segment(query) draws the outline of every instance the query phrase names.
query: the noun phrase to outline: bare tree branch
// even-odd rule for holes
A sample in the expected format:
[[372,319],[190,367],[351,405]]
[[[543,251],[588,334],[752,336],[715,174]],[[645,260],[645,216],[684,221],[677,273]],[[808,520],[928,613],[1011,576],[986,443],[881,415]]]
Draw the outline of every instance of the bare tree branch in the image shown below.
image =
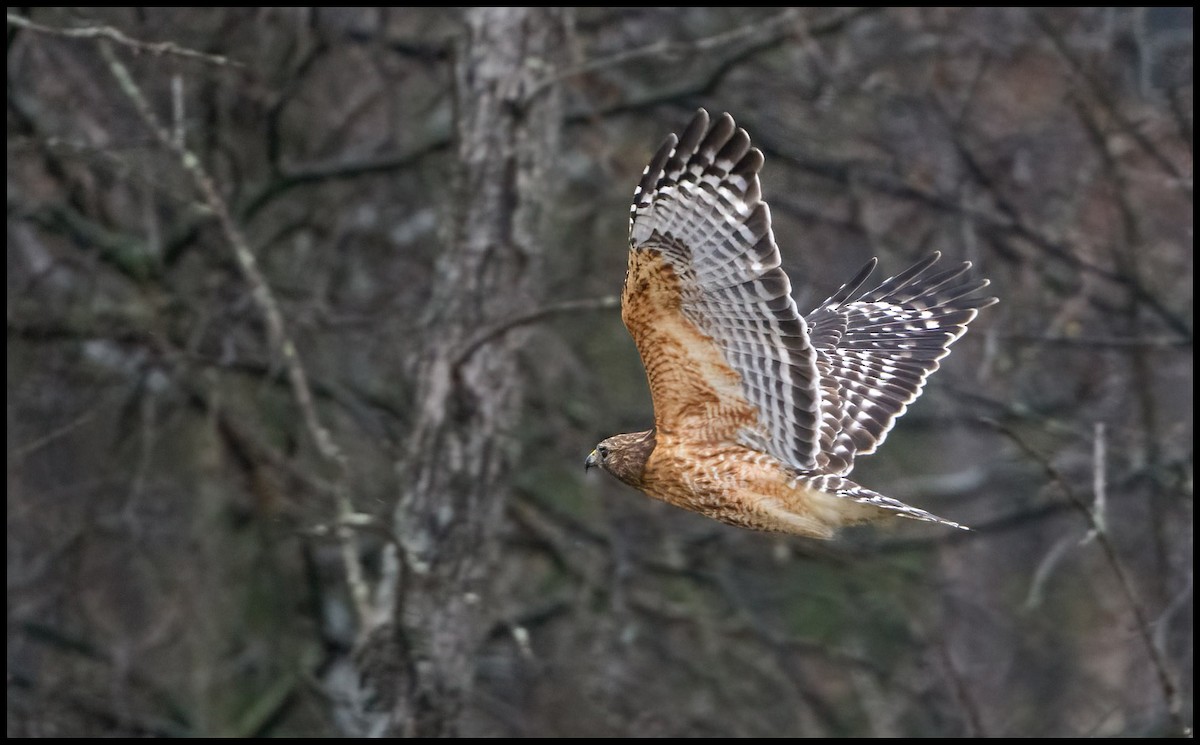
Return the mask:
[[605,297],[559,302],[507,319],[481,331],[465,345],[452,365],[456,369],[464,363],[484,345],[513,330],[564,314],[612,309],[620,306],[620,298],[616,296]]
[[221,66],[244,68],[244,63],[223,56],[201,52],[181,46],[172,42],[149,42],[131,38],[118,29],[108,26],[91,26],[76,28],[57,28],[36,23],[22,16],[7,13],[7,24],[35,32],[65,38],[95,40],[104,40],[122,45],[136,51],[149,53],[157,56],[170,55]]

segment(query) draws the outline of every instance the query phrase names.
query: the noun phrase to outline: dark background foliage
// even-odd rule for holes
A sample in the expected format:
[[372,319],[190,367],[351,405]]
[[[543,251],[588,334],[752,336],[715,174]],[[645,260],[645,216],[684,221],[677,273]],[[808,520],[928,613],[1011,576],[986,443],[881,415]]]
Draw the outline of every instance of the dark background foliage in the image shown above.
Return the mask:
[[[1193,686],[1193,380],[1192,9],[593,9],[519,16],[520,107],[489,107],[470,88],[488,74],[489,16],[475,11],[343,9],[41,9],[8,14],[8,419],[8,735],[332,735],[376,732],[503,735],[1048,736],[1175,734],[1191,728]],[[851,530],[830,543],[738,531],[655,502],[580,467],[597,440],[651,421],[644,375],[615,305],[624,270],[628,200],[648,156],[700,106],[733,114],[767,156],[762,185],[800,308],[813,307],[873,255],[888,275],[935,249],[991,279],[1000,304],[985,311],[881,449],[855,469],[860,482],[975,528],[969,534],[907,521]],[[512,209],[479,213],[516,237],[471,253],[473,206],[486,204],[486,164],[471,157],[492,134],[514,169],[499,176]]]

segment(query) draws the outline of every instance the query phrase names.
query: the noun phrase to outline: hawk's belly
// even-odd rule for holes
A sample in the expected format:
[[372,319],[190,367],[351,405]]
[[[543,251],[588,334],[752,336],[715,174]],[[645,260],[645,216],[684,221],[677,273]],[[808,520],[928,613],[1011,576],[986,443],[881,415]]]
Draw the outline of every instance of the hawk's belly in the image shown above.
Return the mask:
[[827,538],[846,521],[847,500],[809,487],[804,476],[784,466],[772,456],[735,444],[699,444],[672,442],[660,436],[658,444],[647,462],[642,481],[642,489],[649,496],[739,527]]

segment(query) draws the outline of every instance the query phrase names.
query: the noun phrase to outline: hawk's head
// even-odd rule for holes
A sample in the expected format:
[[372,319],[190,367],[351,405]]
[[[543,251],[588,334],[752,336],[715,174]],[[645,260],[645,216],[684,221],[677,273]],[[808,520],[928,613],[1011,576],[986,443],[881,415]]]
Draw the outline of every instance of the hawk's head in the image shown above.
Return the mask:
[[641,480],[645,465],[656,444],[655,430],[615,435],[604,440],[591,452],[585,461],[585,470],[598,466],[622,481],[636,488],[641,488]]

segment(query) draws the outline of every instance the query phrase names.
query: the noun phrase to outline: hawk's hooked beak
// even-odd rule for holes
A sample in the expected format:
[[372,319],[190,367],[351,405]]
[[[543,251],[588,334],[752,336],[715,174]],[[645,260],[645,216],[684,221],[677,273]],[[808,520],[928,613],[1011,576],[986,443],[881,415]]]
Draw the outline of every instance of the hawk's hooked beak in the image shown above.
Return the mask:
[[587,457],[585,461],[585,472],[599,465],[599,458],[597,450],[594,449]]

